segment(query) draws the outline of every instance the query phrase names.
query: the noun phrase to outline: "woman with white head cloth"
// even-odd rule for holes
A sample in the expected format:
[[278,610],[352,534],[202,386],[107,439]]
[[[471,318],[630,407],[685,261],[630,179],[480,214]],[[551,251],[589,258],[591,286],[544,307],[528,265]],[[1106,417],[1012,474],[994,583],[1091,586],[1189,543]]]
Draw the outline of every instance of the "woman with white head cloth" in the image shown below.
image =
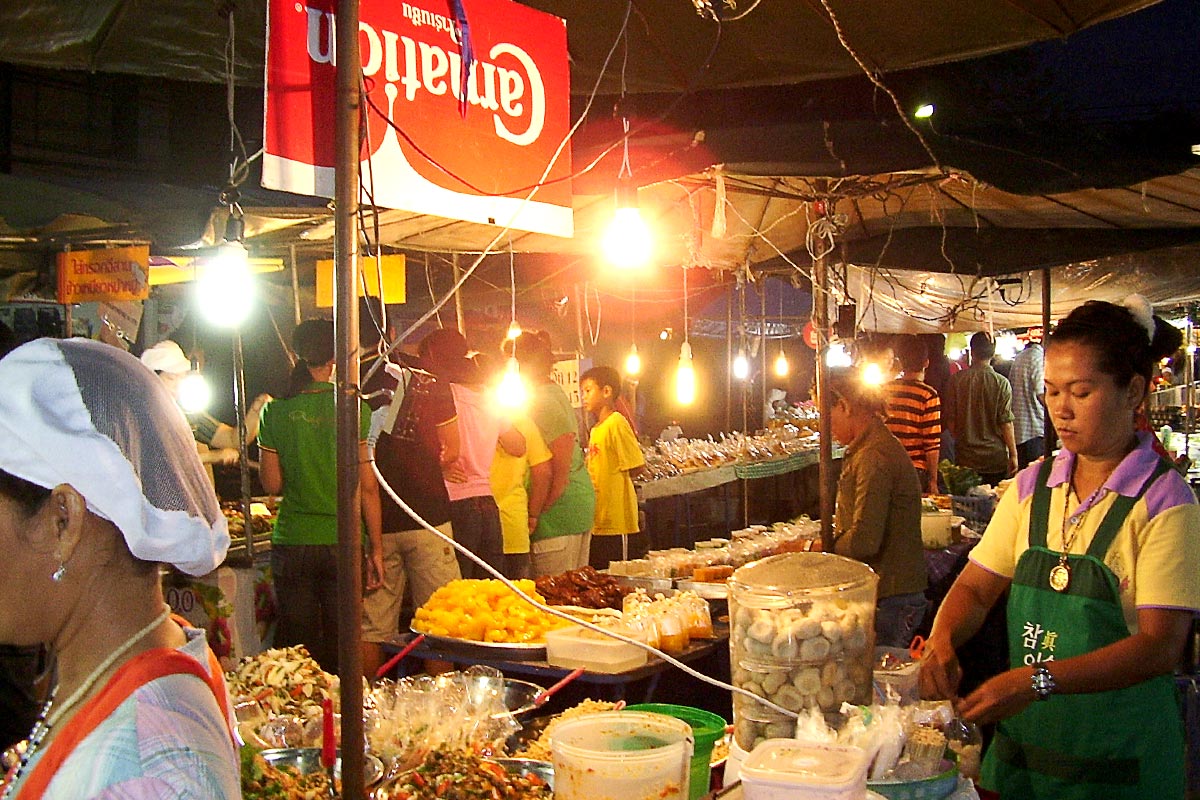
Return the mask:
[[6,775],[0,798],[78,800],[97,797],[150,798],[233,798],[241,796],[229,701],[218,664],[207,647],[203,631],[182,626],[171,618],[161,590],[159,570],[163,562],[195,576],[210,572],[223,561],[229,542],[225,520],[197,456],[190,431],[165,387],[137,359],[114,347],[93,341],[40,339],[17,348],[0,361],[0,514],[0,552],[4,552],[9,576],[0,583],[0,642],[18,645],[45,644],[55,663],[53,684],[21,759]]

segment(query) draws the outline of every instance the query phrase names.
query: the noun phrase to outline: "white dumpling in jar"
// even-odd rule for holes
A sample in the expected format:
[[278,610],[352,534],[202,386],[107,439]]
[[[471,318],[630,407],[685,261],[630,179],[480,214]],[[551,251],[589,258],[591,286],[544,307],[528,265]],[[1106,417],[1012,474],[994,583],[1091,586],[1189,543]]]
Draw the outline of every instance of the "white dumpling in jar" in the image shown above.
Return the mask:
[[764,616],[760,616],[747,628],[747,636],[749,639],[769,645],[773,640],[776,634],[775,626],[770,617]]
[[800,658],[807,662],[824,660],[830,652],[830,641],[821,636],[814,636],[803,641],[800,647]]
[[817,704],[824,710],[828,711],[833,709],[838,705],[839,701],[835,696],[832,688],[823,686],[816,696]]
[[762,677],[761,684],[768,696],[774,695],[787,681],[787,672],[780,670],[775,670],[768,673]]
[[821,685],[832,687],[845,678],[845,670],[841,663],[833,661],[825,663],[821,669]]
[[792,635],[791,631],[781,629],[771,644],[771,652],[774,657],[783,660],[788,660],[795,659],[799,653],[800,649],[800,645]]
[[785,683],[770,699],[778,705],[790,711],[797,712],[804,706],[804,697],[795,687],[790,684]]
[[850,654],[859,653],[866,649],[867,643],[867,635],[866,630],[860,627],[843,639],[843,646],[846,652]]
[[792,682],[793,686],[803,695],[814,695],[821,689],[821,674],[819,669],[815,667],[805,667],[796,671],[793,677]]
[[794,736],[795,732],[795,722],[770,722],[765,727],[767,738],[790,738]]

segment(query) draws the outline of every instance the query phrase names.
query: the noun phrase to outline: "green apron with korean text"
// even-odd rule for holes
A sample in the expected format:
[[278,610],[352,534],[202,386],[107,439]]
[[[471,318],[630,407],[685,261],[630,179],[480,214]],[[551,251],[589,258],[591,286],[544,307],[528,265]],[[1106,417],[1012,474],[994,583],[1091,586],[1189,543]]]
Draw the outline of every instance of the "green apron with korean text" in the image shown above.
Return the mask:
[[[1036,701],[1019,714],[1000,723],[983,764],[981,785],[998,792],[1006,800],[1134,800],[1181,800],[1184,795],[1184,739],[1172,676],[1163,675],[1123,689],[1088,694],[1054,695],[1043,701]],[[1054,591],[1049,584],[1050,571],[1059,563],[1059,554],[1046,548],[1051,489],[1046,484],[1053,462],[1047,459],[1040,470],[1030,512],[1030,547],[1018,560],[1007,608],[1011,667],[1016,668],[1082,655],[1130,636],[1121,607],[1116,577],[1102,560],[1133,505],[1169,467],[1162,461],[1135,497],[1117,496],[1084,555],[1069,555],[1070,580],[1065,592]]]

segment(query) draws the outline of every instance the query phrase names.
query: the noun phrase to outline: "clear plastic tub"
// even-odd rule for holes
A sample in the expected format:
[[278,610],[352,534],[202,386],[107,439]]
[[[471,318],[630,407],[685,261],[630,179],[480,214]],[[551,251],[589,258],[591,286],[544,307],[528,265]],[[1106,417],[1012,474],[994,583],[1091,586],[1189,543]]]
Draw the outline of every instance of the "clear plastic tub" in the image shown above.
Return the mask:
[[865,751],[857,747],[840,745],[806,743],[788,739],[774,739],[763,742],[752,751],[741,766],[740,772],[745,800],[857,800],[865,796],[867,763]]
[[[833,712],[844,702],[867,704],[871,703],[875,604],[878,576],[863,563],[832,554],[803,552],[776,555],[737,569],[729,582],[731,672],[734,685],[792,712],[812,708]],[[787,736],[786,725],[794,726],[789,716],[738,693],[733,700],[735,739],[748,752],[765,739]]]
[[692,728],[687,722],[657,713],[620,711],[586,715],[560,723],[551,736],[550,744],[554,768],[556,800],[624,800],[650,798],[657,800],[689,800],[689,775],[694,742]]
[[[648,659],[647,650],[580,626],[570,626],[546,632],[547,662],[553,666],[571,669],[582,667],[592,672],[607,673],[624,672],[645,665]],[[637,632],[621,628],[618,633],[635,638]]]

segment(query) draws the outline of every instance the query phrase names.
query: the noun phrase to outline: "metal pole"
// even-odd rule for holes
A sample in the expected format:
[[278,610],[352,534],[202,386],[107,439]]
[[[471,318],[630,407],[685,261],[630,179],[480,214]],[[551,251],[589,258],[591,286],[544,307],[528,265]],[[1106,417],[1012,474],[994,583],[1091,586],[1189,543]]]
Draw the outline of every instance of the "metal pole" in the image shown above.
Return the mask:
[[732,371],[733,353],[732,337],[733,299],[732,293],[727,299],[726,335],[725,406],[725,423],[724,430],[728,431],[732,430],[732,403],[733,381]]
[[232,343],[233,355],[233,379],[234,399],[239,458],[240,486],[245,537],[245,551],[248,562],[248,567],[252,565],[254,550],[249,463],[246,439],[246,410],[248,406],[246,396],[243,345],[240,331],[234,330]]
[[[466,330],[464,312],[462,298],[462,286],[454,294],[457,326],[459,333],[466,337]],[[459,253],[453,253],[451,259],[454,279],[454,283],[457,287],[462,273],[459,263]]]
[[[830,422],[832,399],[826,388],[829,377],[826,353],[828,346],[829,317],[828,300],[828,271],[827,256],[823,255],[813,261],[813,309],[812,316],[817,342],[815,372],[819,414],[819,501],[821,521],[821,537],[823,549],[828,552],[833,550],[833,516],[836,493],[832,464],[832,435]],[[832,216],[833,200],[826,200],[817,204],[827,206],[818,214]]]
[[295,244],[289,245],[289,254],[294,312],[294,323],[298,326],[302,320],[302,316],[297,267],[296,251]]
[[[1043,353],[1050,330],[1051,314],[1051,275],[1049,267],[1042,270],[1042,331]],[[1050,414],[1044,410],[1043,453],[1046,458],[1050,458],[1053,454],[1056,436]]]
[[768,371],[767,358],[766,305],[767,277],[764,272],[760,277],[758,288],[760,300],[759,336],[760,384],[761,393],[760,406],[763,416],[763,428],[768,427],[767,413],[767,405],[768,391],[767,387]]
[[[359,195],[360,103],[359,0],[340,0],[336,21],[336,47],[337,59],[335,138],[336,145],[334,261],[335,265],[334,302],[336,388],[335,395],[337,463],[338,594],[339,666],[342,717],[341,742],[363,742],[361,628],[362,564],[359,465],[358,271],[358,245],[356,222]],[[364,748],[349,745],[342,750],[342,798],[361,800],[364,796]]]

